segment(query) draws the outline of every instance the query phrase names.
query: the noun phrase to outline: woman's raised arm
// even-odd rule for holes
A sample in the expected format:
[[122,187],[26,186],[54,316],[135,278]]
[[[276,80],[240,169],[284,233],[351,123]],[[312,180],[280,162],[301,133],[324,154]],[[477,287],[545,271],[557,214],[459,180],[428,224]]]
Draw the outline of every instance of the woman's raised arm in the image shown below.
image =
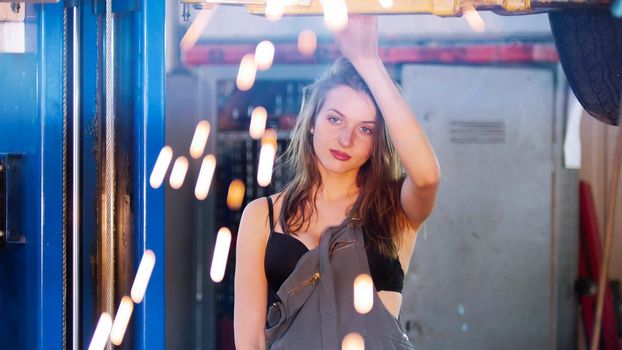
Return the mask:
[[401,189],[401,204],[405,213],[415,228],[419,227],[432,211],[440,181],[440,168],[434,151],[429,143],[425,134],[414,113],[391,78],[379,57],[378,48],[377,19],[373,16],[351,16],[347,27],[341,32],[334,33],[335,40],[342,54],[351,62],[368,86],[384,118],[385,123],[398,154],[407,172],[407,177]]

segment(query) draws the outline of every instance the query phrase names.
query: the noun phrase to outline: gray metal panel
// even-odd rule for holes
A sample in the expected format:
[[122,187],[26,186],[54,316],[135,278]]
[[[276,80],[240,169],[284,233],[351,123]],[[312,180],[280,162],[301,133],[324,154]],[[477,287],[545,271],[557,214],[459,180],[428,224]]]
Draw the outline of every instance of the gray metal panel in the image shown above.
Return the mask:
[[195,276],[194,272],[197,256],[195,240],[196,218],[194,214],[194,185],[196,181],[198,162],[187,155],[197,121],[197,101],[198,97],[197,86],[197,78],[186,71],[176,71],[167,75],[166,90],[166,144],[172,147],[174,151],[173,163],[178,156],[186,156],[189,160],[189,169],[183,187],[177,190],[172,189],[166,181],[163,185],[165,189],[166,233],[165,237],[166,249],[165,265],[166,290],[166,349],[190,349],[194,347],[195,328],[193,327],[200,303],[195,296]]
[[553,169],[552,158],[554,95],[554,71],[550,69],[477,67],[469,66],[409,66],[403,68],[403,83],[405,94],[421,121],[438,155],[443,177],[436,209],[420,233],[412,262],[406,278],[402,314],[415,345],[424,349],[544,349],[551,347],[551,281],[552,177]]
[[555,305],[556,327],[555,333],[556,339],[555,348],[561,350],[568,350],[577,349],[577,301],[574,289],[574,283],[578,276],[579,208],[578,188],[579,184],[579,170],[565,169],[564,162],[563,145],[564,141],[563,136],[566,131],[567,104],[569,89],[560,65],[557,70],[555,122],[555,136],[553,160],[555,167],[555,194],[554,198],[555,228],[555,248],[554,252],[556,277]]

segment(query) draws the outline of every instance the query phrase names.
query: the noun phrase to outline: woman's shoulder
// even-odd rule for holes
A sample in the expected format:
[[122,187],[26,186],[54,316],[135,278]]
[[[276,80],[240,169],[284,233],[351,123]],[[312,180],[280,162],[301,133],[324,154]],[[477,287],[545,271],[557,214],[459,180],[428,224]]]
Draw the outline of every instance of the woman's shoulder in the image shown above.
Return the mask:
[[281,200],[282,196],[282,191],[265,197],[260,197],[253,200],[247,204],[243,211],[242,218],[262,218],[268,216],[269,209],[267,197],[269,197],[274,205]]
[[279,209],[285,193],[285,191],[281,191],[283,192],[278,192],[268,196],[271,200],[275,209]]
[[246,205],[243,211],[242,216],[242,220],[246,217],[253,217],[259,215],[263,213],[267,213],[268,211],[267,201],[265,197],[260,197],[253,200]]
[[262,246],[264,245],[269,232],[269,209],[266,197],[259,197],[248,203],[243,210],[238,231],[238,238],[246,242]]

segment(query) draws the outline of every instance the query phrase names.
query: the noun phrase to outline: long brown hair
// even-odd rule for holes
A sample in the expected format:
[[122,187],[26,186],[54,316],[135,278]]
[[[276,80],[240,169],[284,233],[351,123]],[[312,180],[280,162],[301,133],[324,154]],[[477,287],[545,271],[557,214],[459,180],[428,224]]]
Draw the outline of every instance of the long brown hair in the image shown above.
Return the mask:
[[410,225],[400,206],[400,190],[403,179],[400,162],[380,112],[367,85],[349,61],[340,57],[316,82],[304,88],[302,106],[292,133],[292,137],[287,149],[282,157],[284,161],[280,165],[286,167],[293,178],[285,187],[281,194],[283,198],[279,222],[285,233],[296,234],[306,225],[305,231],[309,228],[311,215],[317,212],[315,200],[321,181],[310,131],[329,91],[337,86],[347,86],[370,97],[376,107],[377,123],[374,142],[370,158],[360,169],[357,178],[357,184],[360,188],[359,197],[353,208],[353,214],[360,218],[367,245],[375,247],[382,254],[392,257],[397,257],[402,233]]

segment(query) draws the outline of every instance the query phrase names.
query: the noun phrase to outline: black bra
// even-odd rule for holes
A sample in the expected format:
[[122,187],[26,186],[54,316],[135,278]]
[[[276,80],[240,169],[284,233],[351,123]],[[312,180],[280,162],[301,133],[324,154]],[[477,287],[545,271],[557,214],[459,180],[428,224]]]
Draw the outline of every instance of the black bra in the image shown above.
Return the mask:
[[[291,235],[274,231],[273,204],[270,197],[266,197],[268,202],[269,210],[270,232],[266,248],[264,264],[265,272],[270,292],[272,299],[282,284],[292,272],[301,256],[309,251],[303,242]],[[367,249],[367,254],[371,276],[377,291],[393,291],[401,293],[403,288],[404,273],[398,258],[391,258],[381,254],[374,249]]]

